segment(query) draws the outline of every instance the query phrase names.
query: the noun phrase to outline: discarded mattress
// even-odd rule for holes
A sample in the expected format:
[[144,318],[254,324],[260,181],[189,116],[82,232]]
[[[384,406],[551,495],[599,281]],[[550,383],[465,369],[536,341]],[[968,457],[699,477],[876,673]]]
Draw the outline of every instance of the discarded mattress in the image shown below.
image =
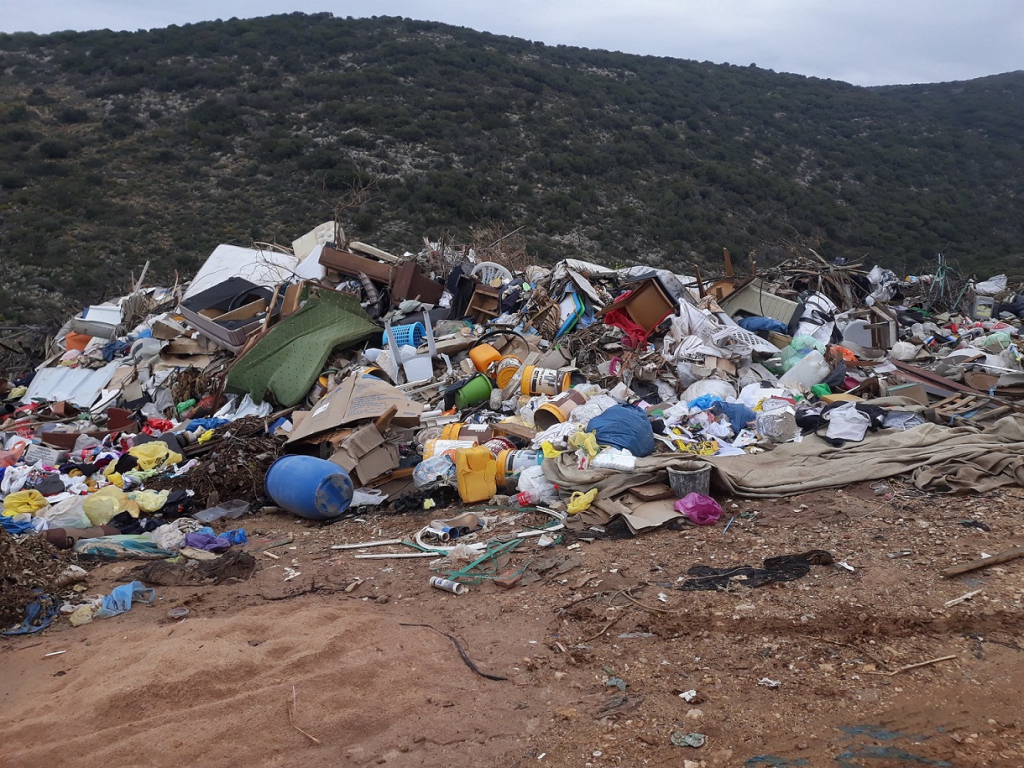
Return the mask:
[[271,395],[274,401],[286,407],[298,404],[307,394],[322,370],[325,362],[334,348],[350,346],[380,333],[380,327],[373,323],[355,298],[331,292],[323,292],[311,295],[305,306],[278,324],[247,353],[239,359],[228,375],[227,390],[247,394],[260,403],[267,394]]

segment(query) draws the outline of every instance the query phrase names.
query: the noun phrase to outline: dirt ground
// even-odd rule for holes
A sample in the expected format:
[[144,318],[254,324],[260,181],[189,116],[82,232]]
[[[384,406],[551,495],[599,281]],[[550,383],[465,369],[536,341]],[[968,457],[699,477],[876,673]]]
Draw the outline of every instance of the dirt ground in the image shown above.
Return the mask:
[[[128,614],[72,629],[65,621],[39,635],[0,641],[0,766],[448,766],[471,763],[492,766],[840,766],[1024,766],[1024,559],[950,579],[938,575],[944,567],[1024,544],[1021,523],[1023,488],[988,497],[923,497],[894,482],[886,495],[866,486],[772,501],[722,500],[727,516],[714,527],[656,531],[631,539],[604,539],[541,550],[533,540],[517,548],[508,568],[532,561],[524,583],[508,590],[486,581],[458,597],[428,587],[431,559],[360,560],[330,545],[408,536],[440,512],[366,517],[323,526],[277,514],[253,516],[243,522],[251,536],[293,534],[293,543],[256,555],[259,568],[250,581],[212,586],[158,587],[154,606],[136,605]],[[724,591],[679,590],[690,566],[760,565],[764,557],[827,549],[841,565],[817,566],[799,580]],[[90,595],[131,579],[135,562],[94,566],[88,584]],[[704,746],[675,746],[672,736],[702,733]],[[480,671],[506,680],[485,679],[465,665],[454,642],[451,634]],[[947,656],[956,657],[910,670],[902,667]],[[977,590],[976,596],[947,608],[945,602]],[[167,616],[176,606],[190,609],[184,620]],[[962,525],[972,519],[992,529]]]

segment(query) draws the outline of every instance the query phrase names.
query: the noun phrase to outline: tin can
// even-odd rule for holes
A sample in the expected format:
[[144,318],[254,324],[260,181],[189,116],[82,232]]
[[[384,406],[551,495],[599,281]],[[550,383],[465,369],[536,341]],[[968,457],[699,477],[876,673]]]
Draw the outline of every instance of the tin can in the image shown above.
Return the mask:
[[465,586],[457,582],[438,576],[430,577],[429,584],[433,587],[457,595],[463,595],[467,590]]
[[517,356],[506,356],[493,365],[494,377],[499,388],[504,389],[509,383],[522,366],[522,362]]
[[522,371],[521,391],[523,395],[538,395],[542,394],[551,396],[559,394],[571,387],[571,376],[569,372],[563,372],[553,369],[538,368],[534,366],[525,366]]

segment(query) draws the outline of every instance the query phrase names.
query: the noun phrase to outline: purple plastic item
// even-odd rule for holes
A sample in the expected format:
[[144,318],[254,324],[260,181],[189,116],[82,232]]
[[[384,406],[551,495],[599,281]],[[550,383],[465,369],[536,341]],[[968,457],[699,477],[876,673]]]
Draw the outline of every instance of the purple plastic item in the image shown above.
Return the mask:
[[717,522],[723,513],[721,506],[712,497],[696,493],[691,493],[675,502],[675,510],[686,515],[690,521],[697,525],[711,525]]
[[216,553],[227,551],[231,546],[231,541],[226,538],[214,536],[202,533],[190,533],[185,535],[185,539],[184,546]]

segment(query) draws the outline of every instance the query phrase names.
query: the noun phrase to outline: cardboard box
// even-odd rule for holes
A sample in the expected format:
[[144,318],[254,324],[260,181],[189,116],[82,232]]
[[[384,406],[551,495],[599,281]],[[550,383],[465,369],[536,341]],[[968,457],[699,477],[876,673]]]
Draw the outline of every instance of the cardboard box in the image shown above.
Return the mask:
[[363,420],[378,419],[393,406],[397,409],[392,423],[402,427],[417,426],[424,406],[412,400],[392,385],[368,375],[351,375],[337,387],[325,395],[301,422],[296,424],[289,442],[295,442]]
[[713,370],[718,370],[731,376],[735,376],[737,371],[735,364],[728,360],[710,355],[705,355],[703,363],[704,367]]
[[195,339],[185,336],[173,339],[166,344],[162,352],[168,355],[175,356],[204,355],[212,355],[218,351],[218,347],[207,338],[201,335],[197,335]]
[[648,335],[675,310],[675,305],[672,299],[662,287],[657,279],[647,279],[637,284],[629,295],[610,304],[599,312],[597,316],[602,317],[608,313],[617,310],[623,310],[631,320],[642,328]]
[[[68,450],[60,450],[37,444],[30,444],[23,455],[23,459],[30,465],[34,464],[41,460],[45,465],[58,466],[66,461],[68,454]],[[76,439],[79,435],[75,435]]]
[[399,454],[396,447],[385,443],[384,437],[376,427],[371,424],[350,432],[339,444],[336,450],[329,460],[344,469],[360,483],[364,484],[396,468],[399,463]]
[[169,340],[177,338],[186,334],[185,326],[169,317],[164,317],[158,319],[153,322],[152,329],[153,338],[161,340]]
[[910,383],[893,386],[886,386],[884,396],[889,397],[907,397],[923,405],[927,406],[929,402],[927,393],[923,385],[919,383]]

